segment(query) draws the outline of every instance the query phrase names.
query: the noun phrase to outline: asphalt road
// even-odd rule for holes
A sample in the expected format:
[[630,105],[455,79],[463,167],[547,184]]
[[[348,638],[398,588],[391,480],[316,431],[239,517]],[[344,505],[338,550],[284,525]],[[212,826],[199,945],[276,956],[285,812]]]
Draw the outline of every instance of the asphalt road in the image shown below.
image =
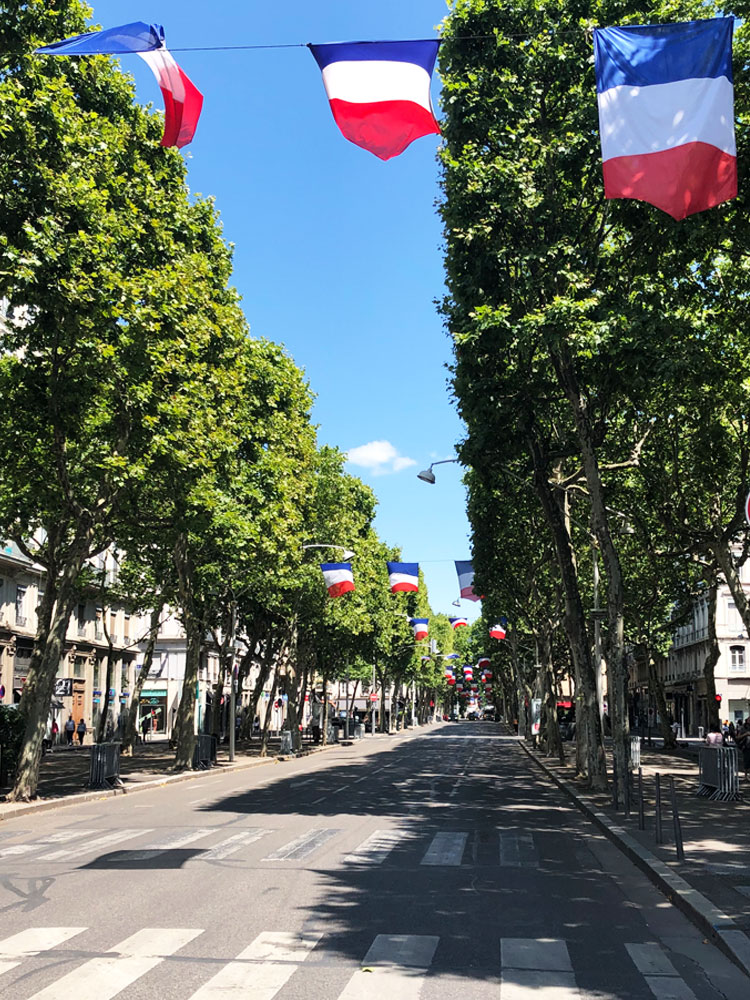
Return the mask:
[[515,743],[491,723],[461,723],[402,738],[377,738],[296,761],[225,774],[9,821],[0,828],[0,997],[16,1000],[107,1000],[111,997],[156,1000],[483,1000],[573,1000],[577,997],[677,1000],[719,1000],[745,992],[748,980],[661,896],[629,862],[552,787]]

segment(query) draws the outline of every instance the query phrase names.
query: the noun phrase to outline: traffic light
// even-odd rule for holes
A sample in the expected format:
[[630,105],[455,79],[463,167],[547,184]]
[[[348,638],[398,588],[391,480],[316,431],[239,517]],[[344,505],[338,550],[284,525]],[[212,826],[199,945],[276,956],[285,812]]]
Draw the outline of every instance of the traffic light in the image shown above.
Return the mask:
[[722,700],[722,696],[720,694],[716,694],[715,697],[715,701],[718,703],[716,704],[720,704]]

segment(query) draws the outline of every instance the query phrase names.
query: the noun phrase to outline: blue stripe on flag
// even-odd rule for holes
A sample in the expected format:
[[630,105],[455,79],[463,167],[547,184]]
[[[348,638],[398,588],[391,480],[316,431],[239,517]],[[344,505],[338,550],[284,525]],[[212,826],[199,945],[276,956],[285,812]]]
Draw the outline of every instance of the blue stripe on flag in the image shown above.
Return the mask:
[[601,93],[617,86],[643,87],[689,79],[726,77],[732,83],[732,48],[733,18],[728,17],[660,25],[642,25],[596,29],[594,33],[595,61],[597,92]]
[[322,72],[330,63],[340,61],[385,61],[408,62],[421,66],[431,77],[441,41],[437,40],[393,41],[386,42],[372,41],[314,44],[309,46]]
[[34,50],[38,53],[59,55],[116,54],[150,51],[164,47],[164,32],[161,25],[150,25],[143,22],[134,22],[100,31],[91,32],[72,37]]

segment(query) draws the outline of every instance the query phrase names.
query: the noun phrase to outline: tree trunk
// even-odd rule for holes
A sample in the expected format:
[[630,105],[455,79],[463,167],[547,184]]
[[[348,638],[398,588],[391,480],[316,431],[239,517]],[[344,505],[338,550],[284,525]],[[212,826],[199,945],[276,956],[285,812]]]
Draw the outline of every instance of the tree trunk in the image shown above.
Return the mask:
[[[576,674],[583,726],[576,726],[576,739],[584,741],[588,783],[593,789],[604,790],[607,786],[607,771],[598,708],[595,674],[577,577],[574,554],[569,532],[560,506],[549,485],[547,464],[543,457],[540,444],[534,433],[530,432],[528,437],[534,470],[534,485],[552,533],[558,567],[560,571],[565,607],[563,622]],[[562,500],[566,503],[566,493]]]
[[80,524],[57,582],[48,578],[40,610],[40,624],[49,626],[45,634],[38,632],[19,709],[25,720],[24,740],[18,764],[14,786],[8,797],[9,801],[27,801],[36,796],[43,741],[52,700],[57,672],[64,650],[65,638],[70,618],[78,598],[77,584],[84,562],[89,553],[92,531],[90,526]]
[[268,738],[271,720],[278,689],[279,673],[278,668],[274,673],[268,708],[265,714],[262,727],[261,738],[261,744],[259,754],[262,757],[266,757],[268,753]]
[[604,497],[600,470],[595,448],[587,403],[580,390],[576,369],[567,344],[563,341],[558,351],[552,351],[552,359],[560,383],[568,398],[574,418],[583,467],[590,498],[593,531],[601,551],[607,578],[608,631],[607,640],[607,668],[611,689],[609,693],[609,716],[611,721],[614,751],[614,765],[617,770],[618,788],[625,789],[629,778],[629,745],[630,729],[628,707],[628,676],[626,668],[624,633],[624,589],[620,560],[614,544]]
[[176,752],[174,766],[177,770],[192,769],[193,756],[196,743],[195,725],[196,693],[200,666],[203,632],[201,624],[183,612],[185,630],[187,634],[187,645],[185,673],[179,706],[175,725],[176,737]]
[[659,716],[660,727],[665,749],[674,749],[676,745],[676,737],[669,723],[663,684],[658,676],[653,656],[649,655],[648,667],[649,683],[649,689],[654,695]]
[[715,580],[709,585],[708,608],[708,650],[704,664],[703,671],[706,689],[707,709],[707,720],[709,732],[714,727],[720,732],[720,724],[719,703],[716,699],[715,668],[721,655],[716,633],[717,585]]
[[155,648],[158,636],[162,607],[158,606],[151,612],[150,625],[147,644],[141,669],[136,678],[130,705],[128,709],[124,732],[122,737],[121,756],[132,756],[137,737],[137,730],[138,716],[141,692],[152,666]]
[[551,639],[550,633],[545,631],[541,638],[542,674],[542,686],[544,702],[546,713],[546,755],[550,757],[557,757],[563,764],[565,759],[559,728],[557,714],[557,701],[556,682]]
[[103,702],[95,737],[95,741],[98,743],[104,742],[105,738],[107,720],[109,712],[110,698],[110,692],[112,676],[113,644],[110,637],[107,632],[108,647],[107,650],[105,672],[105,682],[103,696]]

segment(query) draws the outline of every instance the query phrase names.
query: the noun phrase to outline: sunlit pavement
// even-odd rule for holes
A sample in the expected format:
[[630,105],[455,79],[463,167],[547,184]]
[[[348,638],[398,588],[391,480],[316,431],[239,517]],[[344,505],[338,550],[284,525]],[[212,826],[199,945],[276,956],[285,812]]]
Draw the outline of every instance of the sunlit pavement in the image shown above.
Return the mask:
[[105,1000],[110,997],[210,1000],[246,997],[286,1000],[403,1000],[499,997],[520,1000],[534,990],[547,1000],[582,996],[704,998],[737,995],[748,980],[618,852],[500,727],[487,723],[458,723],[401,739],[367,741],[280,765],[220,774],[127,796],[6,821],[0,828],[1,889],[0,997]]

